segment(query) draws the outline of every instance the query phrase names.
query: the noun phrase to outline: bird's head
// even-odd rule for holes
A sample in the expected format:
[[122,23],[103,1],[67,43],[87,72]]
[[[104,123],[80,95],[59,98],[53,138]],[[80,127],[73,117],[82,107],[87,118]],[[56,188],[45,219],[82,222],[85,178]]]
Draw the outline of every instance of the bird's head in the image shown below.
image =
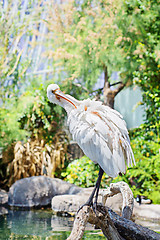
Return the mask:
[[57,104],[63,107],[68,111],[69,108],[70,110],[74,108],[76,108],[76,99],[75,99],[72,97],[63,93],[60,89],[58,85],[56,84],[50,84],[47,89],[47,96],[50,102]]
[[60,90],[59,86],[56,84],[50,84],[47,88],[47,96],[50,102],[61,105],[60,102],[61,101],[60,98],[59,94],[62,93]]

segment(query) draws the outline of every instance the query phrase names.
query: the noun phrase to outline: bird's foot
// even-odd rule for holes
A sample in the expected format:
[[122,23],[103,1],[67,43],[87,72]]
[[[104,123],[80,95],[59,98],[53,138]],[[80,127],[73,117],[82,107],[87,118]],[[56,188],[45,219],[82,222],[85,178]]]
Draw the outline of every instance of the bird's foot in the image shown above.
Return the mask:
[[84,206],[88,206],[91,207],[95,214],[96,214],[97,207],[97,203],[96,200],[93,204],[93,201],[87,201],[86,203],[81,206],[80,207],[77,212],[78,215],[78,213]]
[[87,201],[86,203],[81,206],[80,207],[77,212],[77,215],[79,211],[85,206],[93,207],[93,201]]

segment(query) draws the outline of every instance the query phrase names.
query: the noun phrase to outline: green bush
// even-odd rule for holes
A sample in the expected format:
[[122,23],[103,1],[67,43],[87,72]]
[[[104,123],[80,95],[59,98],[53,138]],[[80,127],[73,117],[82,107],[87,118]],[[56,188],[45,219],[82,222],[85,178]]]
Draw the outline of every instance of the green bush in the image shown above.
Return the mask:
[[[65,172],[61,173],[62,177],[65,177],[65,180],[82,187],[91,187],[95,185],[98,175],[99,170],[99,166],[98,165],[93,163],[88,157],[84,156],[82,158],[75,160],[68,165]],[[110,179],[105,173],[102,178],[101,186],[104,187],[105,187],[107,183]]]
[[26,96],[23,95],[23,97],[20,97],[18,101],[14,98],[9,99],[5,105],[2,105],[0,108],[0,146],[4,148],[8,146],[12,143],[19,140],[24,140],[30,134],[25,131],[26,130],[21,130],[19,126],[18,120],[23,112],[25,107],[32,102],[33,98],[30,96],[32,95]]
[[150,199],[156,204],[160,203],[160,152],[159,154],[160,149],[160,145],[159,140],[153,131],[148,132],[141,129],[141,130],[136,132],[136,129],[134,132],[132,136],[131,144],[134,154],[136,160],[136,164],[137,165],[132,168],[127,169],[126,174],[113,180],[114,182],[117,181],[123,180],[127,182],[130,186],[132,190],[135,197],[137,196],[137,194],[143,195]]
[[21,96],[8,99],[6,103],[0,107],[0,144],[3,148],[8,146],[12,143],[21,140],[25,140],[29,137],[33,138],[34,137],[38,137],[45,140],[47,142],[51,142],[53,136],[57,131],[57,130],[61,128],[63,121],[65,115],[63,109],[58,106],[51,104],[48,100],[46,94],[46,87],[41,84],[40,86],[31,88],[25,91]]
[[[45,142],[50,143],[52,142],[52,139],[56,132],[61,129],[64,118],[64,112],[62,108],[49,102],[47,97],[46,94],[46,87],[42,84],[37,88],[28,93],[32,95],[32,100],[22,112],[20,117],[18,120],[20,129],[24,129],[29,133],[31,138],[37,138],[45,140]],[[26,91],[25,96],[27,93]]]

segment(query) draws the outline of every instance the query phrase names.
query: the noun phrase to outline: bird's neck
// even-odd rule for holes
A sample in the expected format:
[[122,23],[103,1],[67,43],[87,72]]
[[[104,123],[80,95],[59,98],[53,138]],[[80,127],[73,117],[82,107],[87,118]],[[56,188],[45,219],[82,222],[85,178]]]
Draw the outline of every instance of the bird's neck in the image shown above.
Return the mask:
[[77,108],[80,104],[80,101],[79,101],[73,97],[72,97],[68,95],[66,95],[66,99],[68,100],[62,101],[61,100],[61,105],[66,111],[68,115],[72,110],[77,109]]
[[75,110],[75,107],[69,103],[64,103],[66,104],[62,104],[62,106],[65,110],[67,113],[68,115],[74,108]]

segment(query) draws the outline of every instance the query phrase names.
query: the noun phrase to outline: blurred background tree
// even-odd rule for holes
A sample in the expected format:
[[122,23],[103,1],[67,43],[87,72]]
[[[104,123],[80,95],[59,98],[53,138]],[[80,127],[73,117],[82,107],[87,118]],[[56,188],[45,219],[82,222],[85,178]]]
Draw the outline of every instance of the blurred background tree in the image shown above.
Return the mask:
[[[74,84],[80,84],[81,88],[87,88],[88,92],[92,92],[97,81],[97,79],[101,78],[103,88],[99,90],[102,92],[103,89],[104,103],[114,107],[114,98],[118,92],[122,90],[128,80],[122,78],[123,82],[118,80],[119,85],[117,89],[110,89],[111,85],[111,74],[115,71],[121,72],[124,67],[123,62],[123,48],[117,45],[117,40],[122,34],[121,29],[117,27],[117,15],[121,14],[122,1],[117,0],[115,1],[101,1],[93,0],[91,1],[82,1],[80,4],[75,1],[70,1],[66,4],[59,5],[54,3],[50,7],[49,13],[45,21],[52,37],[47,37],[47,42],[51,47],[53,43],[52,49],[46,52],[47,56],[52,59],[55,64],[59,67],[59,71],[66,74],[65,80],[68,87]],[[100,91],[96,91],[99,99]]]
[[[126,78],[131,79],[135,83],[142,89],[143,97],[143,104],[145,105],[146,115],[146,126],[150,129],[154,130],[158,135],[160,123],[160,57],[160,17],[159,13],[160,9],[159,1],[124,1],[123,10],[124,8],[124,15],[123,19],[117,19],[118,26],[122,29],[124,38],[118,43],[123,47],[126,54],[125,62],[126,72],[124,73]],[[128,41],[125,41],[125,38],[130,38],[130,45]]]
[[[53,81],[61,85],[61,89],[79,99],[83,99],[89,97],[99,99],[114,108],[114,100],[117,94],[125,87],[133,85],[141,88],[143,97],[142,102],[145,108],[145,123],[137,129],[130,131],[132,145],[138,165],[130,170],[124,178],[133,188],[135,194],[153,195],[153,201],[160,202],[160,197],[157,193],[160,185],[159,149],[160,135],[159,131],[160,121],[160,47],[159,39],[160,32],[160,7],[158,1],[151,1],[99,0],[85,0],[80,2],[73,0],[59,2],[51,1],[30,1],[16,2],[12,0],[0,2],[0,76],[1,80],[0,87],[1,100],[0,105],[0,143],[3,153],[0,163],[0,176],[4,185],[9,185],[19,178],[39,174],[45,174],[43,157],[33,159],[32,170],[25,175],[26,169],[20,168],[24,163],[24,158],[17,162],[14,149],[18,141],[22,141],[23,149],[27,149],[28,143],[33,152],[40,145],[40,157],[43,152],[50,155],[59,154],[63,159],[55,157],[51,164],[60,163],[60,169],[50,167],[53,170],[51,176],[56,174],[64,178],[68,175],[67,179],[80,185],[87,186],[94,184],[94,177],[88,176],[88,182],[85,170],[79,183],[76,176],[71,176],[71,171],[74,171],[74,163],[65,168],[70,161],[65,161],[66,165],[62,164],[67,157],[66,153],[67,137],[61,133],[65,128],[65,112],[60,108],[49,103],[46,97],[46,86]],[[118,72],[118,79],[113,79],[112,72]],[[48,145],[53,150],[48,154]],[[84,159],[79,162],[82,167]],[[104,181],[108,181],[107,176]],[[46,165],[48,171],[49,165]],[[91,163],[90,167],[94,168]]]

